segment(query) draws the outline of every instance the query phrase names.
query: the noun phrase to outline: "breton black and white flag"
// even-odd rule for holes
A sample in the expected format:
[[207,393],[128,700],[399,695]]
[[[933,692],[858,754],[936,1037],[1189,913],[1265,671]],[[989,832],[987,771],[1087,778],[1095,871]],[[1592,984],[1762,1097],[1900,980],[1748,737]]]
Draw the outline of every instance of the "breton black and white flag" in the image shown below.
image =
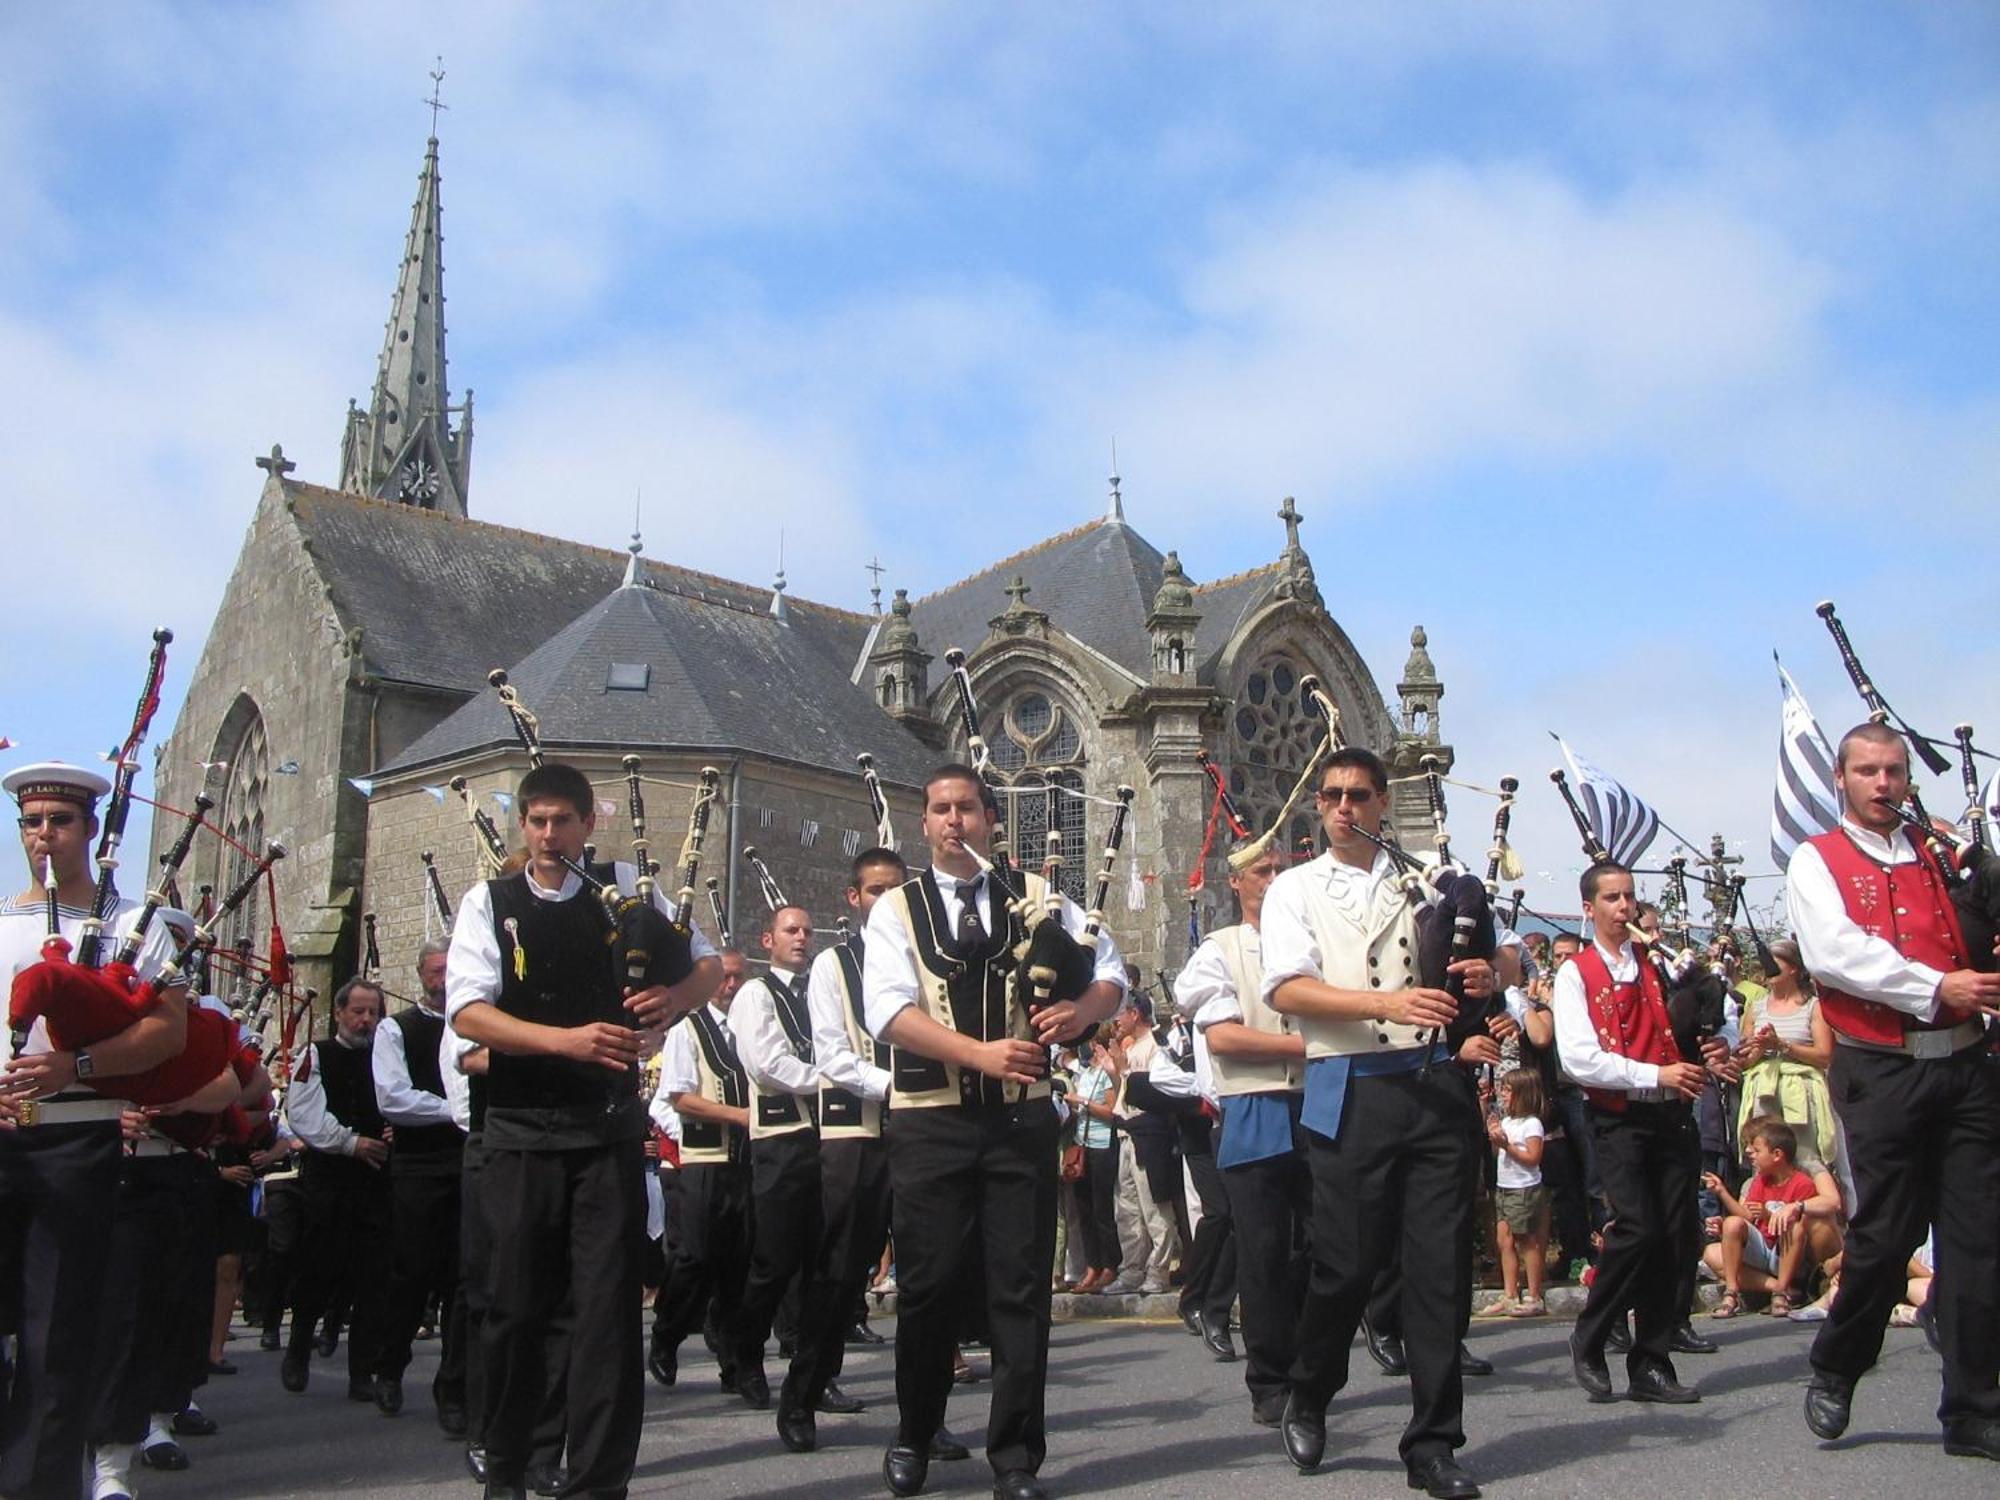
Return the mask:
[[1786,869],[1797,846],[1813,835],[1835,829],[1839,820],[1839,799],[1834,779],[1834,753],[1795,682],[1778,661],[1777,666],[1783,692],[1781,737],[1775,783],[1771,830],[1771,855],[1780,872]]
[[1574,753],[1560,736],[1553,733],[1576,782],[1578,799],[1596,838],[1614,861],[1629,866],[1635,865],[1659,832],[1660,818],[1650,806],[1616,780]]

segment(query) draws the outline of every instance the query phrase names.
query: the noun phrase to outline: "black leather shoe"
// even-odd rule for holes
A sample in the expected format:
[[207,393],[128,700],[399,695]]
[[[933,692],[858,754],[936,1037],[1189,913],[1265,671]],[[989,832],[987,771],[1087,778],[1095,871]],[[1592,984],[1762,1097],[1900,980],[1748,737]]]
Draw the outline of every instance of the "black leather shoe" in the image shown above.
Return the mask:
[[223,1376],[232,1376],[238,1373],[238,1367],[230,1360],[225,1358],[211,1361],[208,1366],[210,1375]]
[[466,1467],[474,1480],[482,1485],[486,1482],[488,1471],[486,1451],[483,1446],[469,1445],[465,1451]]
[[1482,1492],[1468,1473],[1447,1453],[1415,1461],[1408,1470],[1407,1483],[1409,1488],[1422,1490],[1437,1500],[1475,1500]]
[[886,1342],[885,1336],[872,1329],[866,1321],[858,1321],[850,1327],[846,1335],[845,1341],[850,1344],[878,1346]]
[[468,1429],[468,1414],[463,1404],[456,1402],[439,1402],[436,1408],[436,1415],[439,1426],[444,1435],[453,1439],[463,1439]]
[[1569,1340],[1573,1377],[1593,1403],[1606,1403],[1614,1400],[1609,1372],[1602,1351],[1585,1351],[1574,1331]]
[[484,1484],[483,1492],[484,1500],[525,1500],[526,1490],[523,1484],[518,1481],[511,1482],[500,1480],[487,1479]]
[[373,1379],[364,1377],[359,1379],[349,1378],[347,1389],[347,1398],[352,1401],[373,1404],[376,1399],[376,1385]]
[[675,1386],[678,1373],[678,1350],[662,1344],[650,1350],[647,1364],[648,1372],[655,1381],[665,1387]]
[[1295,1393],[1288,1393],[1281,1415],[1280,1428],[1287,1457],[1301,1473],[1310,1473],[1316,1469],[1324,1455],[1326,1436],[1324,1411],[1312,1412],[1302,1408]]
[[1039,1484],[1035,1475],[1025,1470],[1007,1470],[996,1474],[993,1489],[994,1500],[1047,1500],[1047,1490]]
[[866,1409],[865,1403],[845,1393],[835,1382],[828,1381],[816,1406],[818,1411],[830,1414],[847,1415],[859,1413]]
[[1370,1320],[1364,1317],[1361,1324],[1369,1354],[1385,1374],[1393,1377],[1407,1375],[1408,1367],[1402,1339],[1399,1334],[1377,1332]]
[[1948,1455],[1978,1457],[2000,1461],[2000,1419],[1986,1418],[1967,1418],[1954,1421],[1946,1425],[1944,1431],[1944,1450]]
[[1178,1314],[1188,1334],[1198,1337],[1203,1337],[1202,1314],[1198,1308],[1185,1307],[1178,1310]]
[[897,1443],[886,1449],[883,1465],[884,1480],[892,1494],[901,1497],[913,1496],[923,1491],[928,1471],[928,1457],[913,1447]]
[[330,1358],[337,1351],[340,1339],[340,1331],[336,1326],[323,1329],[314,1341],[314,1350],[321,1358]]
[[1471,1377],[1486,1377],[1495,1374],[1495,1367],[1492,1362],[1472,1353],[1467,1345],[1461,1342],[1458,1347],[1458,1360],[1462,1376]]
[[736,1393],[752,1408],[762,1410],[770,1406],[771,1395],[767,1379],[762,1371],[739,1371],[736,1377]]
[[1695,1404],[1701,1399],[1696,1388],[1680,1385],[1670,1369],[1655,1366],[1643,1368],[1629,1376],[1628,1399],[1637,1402],[1664,1404]]
[[929,1444],[929,1458],[933,1461],[960,1461],[969,1459],[971,1450],[945,1427],[940,1426]]
[[263,1331],[259,1340],[260,1349],[267,1352],[276,1352],[282,1348],[282,1340],[277,1328],[270,1328]]
[[295,1359],[288,1354],[281,1363],[279,1373],[282,1387],[287,1391],[293,1393],[302,1393],[307,1387],[309,1376],[309,1366],[303,1358]]
[[404,1394],[400,1379],[379,1376],[375,1383],[374,1400],[379,1410],[386,1416],[397,1416],[403,1408]]
[[1257,1425],[1274,1428],[1281,1426],[1286,1396],[1281,1391],[1253,1400],[1252,1421]]
[[149,1468],[163,1472],[178,1472],[188,1470],[191,1461],[179,1444],[168,1440],[141,1447],[138,1454],[140,1462]]
[[1605,1350],[1612,1353],[1628,1353],[1632,1347],[1633,1338],[1629,1323],[1623,1318],[1612,1323],[1607,1333],[1604,1343]]
[[801,1407],[792,1407],[781,1403],[776,1415],[776,1429],[783,1446],[789,1451],[795,1453],[812,1452],[816,1445],[816,1430],[813,1413]]
[[1829,1441],[1839,1438],[1848,1427],[1854,1384],[1833,1375],[1816,1372],[1809,1382],[1805,1392],[1804,1407],[1807,1424],[1816,1437]]
[[1226,1363],[1235,1362],[1238,1356],[1227,1323],[1218,1324],[1210,1321],[1204,1316],[1202,1320],[1202,1342],[1217,1362]]
[[538,1496],[553,1497],[560,1495],[568,1480],[568,1470],[559,1462],[536,1465],[531,1464],[525,1472],[524,1479],[525,1486]]
[[170,1425],[172,1432],[178,1436],[205,1437],[215,1435],[219,1430],[219,1425],[196,1405],[191,1403],[171,1418]]
[[1697,1332],[1689,1322],[1683,1322],[1674,1331],[1670,1339],[1670,1350],[1675,1353],[1710,1354],[1718,1352],[1720,1347],[1717,1342]]

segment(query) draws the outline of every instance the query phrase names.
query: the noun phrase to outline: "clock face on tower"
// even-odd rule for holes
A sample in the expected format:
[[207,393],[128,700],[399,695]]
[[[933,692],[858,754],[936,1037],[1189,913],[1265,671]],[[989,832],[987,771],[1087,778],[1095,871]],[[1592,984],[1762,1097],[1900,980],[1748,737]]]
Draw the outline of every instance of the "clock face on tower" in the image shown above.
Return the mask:
[[421,457],[411,459],[398,473],[398,494],[401,501],[427,507],[436,500],[439,489],[439,477],[437,471]]

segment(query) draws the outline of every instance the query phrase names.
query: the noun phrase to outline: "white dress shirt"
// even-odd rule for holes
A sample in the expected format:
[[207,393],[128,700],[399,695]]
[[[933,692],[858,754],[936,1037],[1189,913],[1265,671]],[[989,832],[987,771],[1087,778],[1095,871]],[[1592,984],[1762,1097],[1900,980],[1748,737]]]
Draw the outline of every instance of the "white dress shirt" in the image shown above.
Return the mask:
[[[1551,1005],[1559,1057],[1564,1073],[1580,1085],[1620,1091],[1657,1089],[1660,1067],[1603,1050],[1592,1018],[1579,966],[1573,962],[1564,964],[1555,978]],[[1620,945],[1615,955],[1598,943],[1597,950],[1615,983],[1628,984],[1638,980],[1638,959],[1629,941]]]
[[[864,961],[864,1009],[868,1030],[879,1039],[895,1016],[919,998],[918,966],[910,938],[892,902],[877,900],[865,928]],[[1124,961],[1108,931],[1101,931],[1095,944],[1093,980],[1115,985],[1122,996],[1126,988]],[[955,932],[962,906],[955,877],[940,876],[937,881],[945,912],[947,932]],[[983,872],[973,894],[986,932],[993,932],[991,881]],[[1066,930],[1081,941],[1085,914],[1065,895],[1061,900],[1061,919]]]
[[385,1021],[375,1029],[371,1063],[378,1107],[388,1124],[415,1126],[454,1123],[448,1098],[416,1088],[411,1076],[402,1026]]
[[[674,1096],[699,1092],[701,1085],[695,1049],[697,1045],[692,1019],[684,1019],[670,1028],[663,1045],[659,1092],[670,1102]],[[710,1003],[706,1008],[715,1025],[727,1028],[727,1013]]]
[[[738,990],[728,1013],[728,1024],[736,1044],[739,1059],[751,1081],[767,1093],[787,1093],[803,1096],[817,1095],[821,1078],[815,1066],[798,1058],[776,1014],[774,999],[765,983],[748,981]],[[797,974],[773,965],[768,970],[769,979],[789,988]]]
[[816,1069],[827,1083],[866,1099],[886,1100],[893,1076],[886,1070],[863,1061],[851,1043],[846,1023],[848,1008],[837,952],[831,947],[815,957],[809,974],[807,996],[810,1012]]
[[1200,1031],[1221,1021],[1241,1021],[1243,1015],[1232,972],[1221,945],[1211,936],[1202,941],[1176,976],[1172,987],[1177,1010]]
[[469,1133],[471,1128],[470,1079],[463,1069],[464,1059],[480,1045],[459,1036],[448,1020],[440,1040],[440,1071],[445,1087],[445,1097],[454,1123]]
[[1214,1087],[1208,1044],[1202,1032],[1197,1029],[1193,1032],[1191,1066],[1185,1066],[1165,1048],[1157,1049],[1147,1069],[1148,1080],[1163,1094],[1175,1098],[1200,1097],[1212,1105],[1219,1103]]
[[[308,1041],[300,1049],[294,1064],[291,1086],[285,1099],[284,1112],[293,1134],[308,1146],[329,1154],[354,1156],[359,1132],[341,1123],[328,1109],[318,1058],[314,1057],[311,1066],[298,1067],[315,1045]],[[332,1044],[342,1047],[349,1045],[336,1035]]]
[[[447,1015],[454,1018],[467,1003],[495,1003],[501,990],[503,957],[494,924],[488,881],[475,882],[462,898],[454,925],[447,962]],[[526,882],[529,891],[538,898],[552,901],[569,899],[582,889],[582,883],[575,874],[566,873],[561,886],[553,891],[542,888],[530,872]],[[716,953],[698,925],[690,931],[691,957],[697,962]],[[636,866],[620,860],[614,866],[617,885],[628,893],[635,889]],[[671,917],[673,908],[663,888],[655,886],[653,902],[656,909]]]
[[[1786,897],[1790,924],[1808,972],[1816,980],[1857,997],[1878,1002],[1928,1022],[1938,1018],[1937,990],[1944,972],[1905,957],[1888,939],[1867,934],[1850,918],[1843,896],[1817,847],[1803,842],[1795,851],[1788,867]],[[1907,865],[1919,859],[1908,831],[1900,828],[1888,840],[1843,818],[1841,827],[1867,856],[1883,865]]]

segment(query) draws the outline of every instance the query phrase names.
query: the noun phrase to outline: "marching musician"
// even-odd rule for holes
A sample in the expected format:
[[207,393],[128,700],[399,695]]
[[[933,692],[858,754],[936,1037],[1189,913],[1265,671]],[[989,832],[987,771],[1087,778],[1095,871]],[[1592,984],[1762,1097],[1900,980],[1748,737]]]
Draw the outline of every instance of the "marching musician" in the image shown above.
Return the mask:
[[391,1204],[386,1168],[391,1150],[386,1123],[377,1102],[372,1063],[373,1040],[386,1002],[381,987],[358,976],[341,985],[333,1000],[334,1035],[307,1043],[299,1050],[285,1107],[291,1129],[308,1148],[300,1171],[306,1232],[287,1348],[279,1369],[281,1385],[292,1393],[306,1390],[317,1323],[345,1290],[353,1296],[348,1331],[348,1397],[390,1409],[384,1386],[394,1384],[397,1406],[401,1387],[383,1377],[387,1304],[386,1269],[375,1264],[381,1250],[390,1244]]
[[1838,1294],[1812,1349],[1804,1412],[1811,1431],[1829,1441],[1845,1432],[1857,1379],[1875,1363],[1891,1308],[1902,1297],[1904,1267],[1934,1224],[1938,1271],[1931,1296],[1943,1354],[1941,1419],[1946,1453],[2000,1460],[2000,1309],[2000,1072],[1987,1048],[1984,1017],[2000,1006],[2000,974],[1976,971],[1990,956],[1971,954],[1943,872],[1903,826],[1899,810],[1911,794],[1908,750],[1900,735],[1869,721],[1843,735],[1834,767],[1843,812],[1839,827],[1802,843],[1788,867],[1787,902],[1792,928],[1836,1039],[1828,1086],[1846,1132],[1859,1205],[1849,1227]]
[[[1045,1391],[1057,1190],[1058,1120],[1049,1096],[1048,1046],[1076,1038],[1111,1014],[1125,990],[1123,961],[1107,932],[1085,956],[1092,978],[1080,994],[1029,1012],[1011,961],[1026,918],[996,886],[987,856],[999,816],[990,792],[972,767],[946,763],[925,781],[923,827],[932,867],[876,901],[866,923],[862,994],[869,1032],[894,1047],[889,1116],[883,1133],[889,1160],[899,1296],[896,1372],[899,1425],[883,1464],[890,1491],[907,1496],[922,1490],[949,1393],[963,1281],[981,1232],[993,1383],[986,1447],[1000,1500],[1035,1500],[1046,1493],[1035,1476],[1045,1456]],[[1038,875],[1021,871],[1022,906],[1046,909],[1047,891]],[[1085,917],[1067,898],[1059,899],[1060,922],[1072,938],[1086,931]]]
[[[673,1386],[678,1378],[678,1347],[702,1325],[713,1304],[718,1325],[726,1329],[737,1315],[750,1254],[749,1087],[728,1022],[729,1012],[748,972],[748,960],[732,948],[720,954],[722,980],[708,1004],[668,1030],[657,1091],[679,1116],[682,1126],[679,1213],[667,1266],[656,1299],[647,1368],[662,1385]],[[722,1388],[734,1392],[736,1370],[728,1345],[718,1339]]]
[[[1279,870],[1276,851],[1267,847],[1241,868],[1229,868],[1228,883],[1239,909],[1241,922],[1210,932],[1174,980],[1175,1001],[1204,1039],[1223,1116],[1215,1159],[1233,1222],[1247,1385],[1255,1423],[1276,1428],[1282,1418],[1306,1269],[1300,1252],[1310,1220],[1311,1187],[1299,1125],[1307,1044],[1296,1021],[1265,1005],[1260,931],[1265,897]],[[1211,1310],[1197,1313],[1206,1342],[1209,1336]],[[1232,857],[1248,852],[1247,840],[1231,850]]]
[[1673,1338],[1683,1318],[1682,1274],[1699,1251],[1699,1139],[1692,1104],[1707,1082],[1704,1061],[1685,1057],[1672,1025],[1664,984],[1652,961],[1635,950],[1629,931],[1639,911],[1632,873],[1625,866],[1603,859],[1586,868],[1579,885],[1593,938],[1556,976],[1552,1007],[1563,1071],[1584,1090],[1596,1162],[1610,1216],[1594,1281],[1571,1338],[1572,1372],[1593,1403],[1615,1400],[1604,1355],[1607,1341],[1632,1313],[1632,1342],[1627,1355],[1630,1400],[1683,1405],[1699,1400],[1699,1392],[1678,1382],[1671,1358]]
[[[595,826],[595,798],[587,776],[571,765],[548,761],[525,774],[514,797],[529,855],[525,869],[471,887],[455,919],[446,975],[448,1019],[461,1038],[488,1050],[479,1195],[489,1231],[483,1432],[487,1493],[520,1496],[549,1374],[548,1333],[567,1303],[574,1350],[565,1379],[571,1492],[621,1492],[629,1483],[640,1439],[645,1379],[638,1321],[645,1208],[643,1180],[646,1110],[634,1084],[644,1028],[661,1026],[705,1003],[720,977],[720,963],[697,928],[689,936],[692,970],[672,987],[628,988],[604,939],[607,918],[602,905],[573,871]],[[620,890],[633,890],[637,871],[623,863],[612,870]]]
[[[868,1034],[862,1011],[861,966],[866,947],[864,933],[859,931],[815,957],[806,982],[806,1005],[812,1025],[813,1065],[819,1071],[820,1187],[820,1237],[799,1309],[799,1353],[778,1400],[778,1437],[795,1452],[812,1448],[814,1411],[859,1411],[862,1405],[835,1385],[847,1352],[847,1331],[889,1231],[889,1162],[882,1150],[882,1115],[889,1095],[890,1071],[876,1064],[875,1039]],[[909,878],[900,855],[889,849],[866,849],[855,857],[847,887],[847,903],[865,927],[876,901]]]
[[[812,1028],[806,996],[808,963],[813,937],[812,917],[800,906],[784,905],[768,914],[760,939],[769,963],[766,972],[744,983],[728,1011],[728,1024],[751,1091],[749,1133],[753,1234],[749,1267],[735,1321],[724,1331],[740,1397],[754,1409],[768,1408],[771,1395],[764,1369],[764,1346],[786,1290],[819,1243],[821,1220],[821,1173],[816,1116],[820,1076],[814,1065]],[[805,1344],[799,1340],[794,1347],[793,1379],[804,1380]]]
[[443,1310],[439,1367],[431,1388],[440,1428],[454,1439],[466,1434],[464,1352],[459,1325],[451,1311],[456,1300],[464,1133],[453,1119],[441,1061],[448,941],[430,940],[419,949],[416,966],[420,1002],[384,1020],[374,1032],[372,1071],[378,1108],[395,1135],[388,1173],[392,1210],[392,1251],[377,1404],[385,1414],[394,1415],[402,1406],[401,1377],[412,1359],[412,1344],[434,1292]]
[[[1459,1014],[1452,994],[1417,982],[1418,925],[1389,854],[1363,835],[1378,835],[1388,807],[1388,774],[1380,757],[1361,747],[1338,748],[1324,761],[1318,794],[1328,849],[1323,855],[1276,876],[1265,899],[1262,931],[1264,1000],[1275,1012],[1296,1018],[1306,1042],[1306,1081],[1302,1115],[1313,1195],[1312,1266],[1281,1428],[1288,1456],[1303,1472],[1315,1468],[1324,1454],[1326,1405],[1346,1383],[1349,1346],[1376,1277],[1400,1247],[1405,1343],[1414,1409],[1399,1446],[1411,1486],[1441,1497],[1476,1497],[1478,1488],[1452,1455],[1464,1443],[1459,1342],[1471,1284],[1470,1222],[1479,1169],[1472,1095],[1450,1066],[1425,1067],[1445,1054],[1439,1038]],[[1492,966],[1479,958],[1453,963],[1468,998],[1483,1003],[1493,992]]]
[[[105,1232],[120,1177],[121,1101],[94,1093],[93,1081],[145,1071],[176,1055],[185,1043],[185,989],[175,986],[122,1031],[85,1048],[56,1049],[39,1017],[0,1070],[0,1217],[14,1251],[0,1258],[12,1285],[0,1290],[0,1305],[40,1310],[17,1330],[11,1397],[0,1421],[0,1494],[71,1494],[84,1461],[98,1306],[111,1243]],[[98,831],[97,804],[112,785],[92,771],[56,761],[20,767],[0,782],[16,802],[30,886],[0,911],[0,972],[9,982],[40,961],[48,932],[45,875],[53,865],[58,926],[74,951],[96,898],[90,851]],[[137,966],[142,976],[156,973],[173,951],[163,923],[149,929]],[[120,899],[109,912],[107,930],[121,937],[131,929],[139,907]]]

